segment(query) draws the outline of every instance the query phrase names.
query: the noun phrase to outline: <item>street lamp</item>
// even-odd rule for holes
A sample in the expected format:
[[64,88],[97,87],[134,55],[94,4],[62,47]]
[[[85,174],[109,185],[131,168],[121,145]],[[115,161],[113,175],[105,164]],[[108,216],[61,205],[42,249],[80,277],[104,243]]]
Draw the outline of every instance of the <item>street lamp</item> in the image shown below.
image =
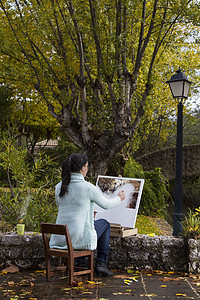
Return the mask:
[[183,73],[180,67],[176,72],[167,83],[169,84],[173,97],[178,100],[178,108],[177,129],[176,152],[176,162],[175,185],[174,209],[174,213],[173,217],[174,219],[173,232],[173,236],[176,236],[183,231],[182,224],[183,215],[182,210],[183,186],[183,182],[182,178],[183,178],[182,172],[183,168],[183,153],[182,149],[183,137],[183,99],[187,99],[190,89],[191,83]]

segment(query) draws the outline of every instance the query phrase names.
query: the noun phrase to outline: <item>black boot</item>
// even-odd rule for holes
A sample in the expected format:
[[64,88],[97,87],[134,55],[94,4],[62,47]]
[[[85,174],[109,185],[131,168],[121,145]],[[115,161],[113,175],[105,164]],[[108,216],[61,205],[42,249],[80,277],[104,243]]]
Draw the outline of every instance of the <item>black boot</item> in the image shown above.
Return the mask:
[[113,272],[111,271],[107,268],[106,263],[105,263],[101,261],[97,261],[95,268],[95,271],[97,275],[97,277],[101,277],[105,276],[103,277],[113,276]]

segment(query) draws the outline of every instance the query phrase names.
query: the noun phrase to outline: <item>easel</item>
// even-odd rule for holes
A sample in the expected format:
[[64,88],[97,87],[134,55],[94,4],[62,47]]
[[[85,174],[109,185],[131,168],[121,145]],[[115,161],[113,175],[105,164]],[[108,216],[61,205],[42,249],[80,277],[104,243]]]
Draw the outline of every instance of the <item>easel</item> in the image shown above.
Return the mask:
[[123,237],[121,238],[125,237],[135,235],[138,233],[138,229],[136,228],[129,228],[123,227],[119,224],[117,224],[111,223],[110,226],[110,236],[117,237]]

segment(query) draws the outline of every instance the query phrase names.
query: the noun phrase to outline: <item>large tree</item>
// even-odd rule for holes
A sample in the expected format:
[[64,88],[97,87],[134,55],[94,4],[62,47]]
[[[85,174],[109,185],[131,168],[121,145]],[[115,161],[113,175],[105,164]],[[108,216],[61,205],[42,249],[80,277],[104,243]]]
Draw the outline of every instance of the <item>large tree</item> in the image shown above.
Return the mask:
[[48,111],[56,118],[65,134],[79,149],[88,153],[91,161],[91,174],[104,173],[108,164],[134,134],[142,118],[151,105],[150,95],[157,76],[170,76],[168,69],[166,74],[162,68],[163,55],[176,52],[174,45],[183,35],[182,25],[191,24],[191,17],[197,23],[196,12],[198,8],[196,1],[188,0],[154,0],[150,1],[144,0],[131,1],[127,0],[84,0],[76,0],[72,1],[62,0],[18,0],[12,1],[0,0],[2,10],[1,19],[2,28],[1,33],[2,38],[0,47],[3,69],[2,78],[6,78],[30,97],[35,92],[48,105]]

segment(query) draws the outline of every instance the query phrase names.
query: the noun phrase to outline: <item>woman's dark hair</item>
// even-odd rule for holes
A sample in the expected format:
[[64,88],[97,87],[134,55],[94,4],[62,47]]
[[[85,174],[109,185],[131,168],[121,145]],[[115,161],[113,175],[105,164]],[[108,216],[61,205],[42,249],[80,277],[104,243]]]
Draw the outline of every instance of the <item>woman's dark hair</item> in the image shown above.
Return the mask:
[[69,158],[64,161],[62,167],[62,183],[60,192],[59,196],[62,197],[67,191],[68,193],[68,186],[70,182],[71,178],[71,173],[76,172],[74,173],[78,173],[84,165],[88,162],[88,158],[87,155],[83,154],[76,153],[69,155]]

